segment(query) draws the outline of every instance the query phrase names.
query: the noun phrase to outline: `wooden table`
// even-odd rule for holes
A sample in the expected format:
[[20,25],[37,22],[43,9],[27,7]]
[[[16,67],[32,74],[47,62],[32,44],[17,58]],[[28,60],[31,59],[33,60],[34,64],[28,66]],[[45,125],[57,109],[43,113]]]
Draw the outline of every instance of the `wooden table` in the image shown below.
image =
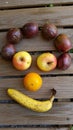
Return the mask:
[[[46,72],[46,73],[39,70],[36,65],[36,59],[38,55],[49,51],[58,56],[58,53],[53,44],[53,42],[49,42],[42,39],[41,34],[41,32],[39,32],[38,36],[32,39],[23,39],[19,44],[15,45],[16,49],[16,51],[20,51],[23,50],[27,51],[31,54],[33,58],[33,62],[31,68],[26,71],[18,71],[14,69],[11,62],[7,61],[6,61],[0,56],[0,130],[16,130],[31,129],[35,130],[37,129],[42,130],[40,129],[51,130],[59,130],[57,129],[64,130],[69,130],[71,125],[73,124],[73,59],[70,68],[65,71],[61,71],[57,69],[54,70],[50,72]],[[6,34],[9,28],[15,27],[19,27],[20,28],[26,23],[32,21],[36,21],[39,25],[40,28],[44,23],[49,22],[54,23],[58,28],[58,33],[66,33],[70,38],[72,42],[73,40],[73,0],[0,0],[0,51],[2,47],[6,42]],[[14,88],[21,91],[31,97],[37,99],[45,99],[49,98],[50,90],[50,89],[55,88],[57,91],[56,98],[54,102],[54,105],[52,109],[46,113],[36,113],[24,108],[12,100],[11,99],[7,94],[7,88]],[[42,75],[43,81],[43,85],[41,89],[37,92],[34,92],[36,93],[26,91],[23,87],[23,77],[29,72],[31,72],[34,71]],[[52,5],[53,3],[54,7],[49,7],[50,3]],[[70,51],[70,54],[73,58],[73,55]]]

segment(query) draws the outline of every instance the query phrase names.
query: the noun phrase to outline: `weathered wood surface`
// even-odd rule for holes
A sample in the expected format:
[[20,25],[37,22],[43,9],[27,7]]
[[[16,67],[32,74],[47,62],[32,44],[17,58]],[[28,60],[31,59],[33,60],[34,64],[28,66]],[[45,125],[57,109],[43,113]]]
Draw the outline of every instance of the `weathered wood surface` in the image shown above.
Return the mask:
[[[67,124],[72,124],[73,122],[73,103],[67,102],[58,102],[53,104],[53,108],[49,111],[45,113],[37,113],[29,110],[19,105],[14,103],[15,104],[1,104],[0,109],[0,117],[3,117],[1,118],[0,119],[0,124],[5,125],[9,124],[9,125],[13,124],[14,125],[26,125],[24,124],[28,125],[28,126],[33,124],[33,125],[37,124],[35,125],[41,124],[48,125],[52,124],[50,125],[56,124],[54,125],[58,124],[65,125],[63,124],[69,125]],[[5,118],[6,117],[8,118]]]
[[24,24],[25,23],[28,21],[28,22],[31,21],[36,21],[39,25],[40,26],[46,22],[51,22],[57,25],[58,26],[72,26],[73,24],[73,7],[71,6],[62,6],[58,7],[53,7],[49,8],[47,7],[39,8],[35,8],[33,12],[33,8],[25,9],[19,9],[15,10],[17,9],[11,10],[4,10],[2,11],[1,9],[0,14],[0,29],[5,29],[13,27],[22,27]]
[[54,0],[56,1],[52,0],[30,0],[32,1],[28,0],[23,1],[25,0],[12,0],[14,1],[10,0],[0,0],[0,8],[6,8],[10,7],[8,8],[17,7],[15,8],[20,7],[34,6],[38,6],[39,4],[39,6],[46,5],[52,4],[51,3],[55,5],[56,4],[73,4],[73,0]]
[[21,91],[26,94],[30,96],[30,97],[37,98],[41,98],[39,99],[44,98],[49,98],[50,96],[50,91],[53,87],[54,88],[57,90],[56,98],[62,99],[66,99],[73,98],[73,77],[71,76],[72,77],[68,76],[67,77],[65,76],[59,76],[55,77],[43,77],[43,84],[41,89],[37,92],[33,93],[34,92],[29,92],[24,89],[23,80],[23,78],[11,78],[1,79],[0,84],[0,100],[6,100],[10,99],[7,95],[6,91],[7,91],[8,88],[14,88]]
[[[2,58],[0,53],[0,117],[0,129],[7,130],[21,130],[25,129],[31,130],[29,129],[38,130],[36,129],[43,130],[68,130],[71,128],[68,126],[73,124],[73,102],[69,99],[73,99],[73,53],[70,53],[70,54],[72,58],[72,63],[69,69],[65,71],[61,71],[57,69],[54,70],[46,73],[39,70],[36,65],[36,59],[38,55],[44,52],[50,51],[56,55],[58,57],[59,54],[54,46],[52,41],[49,42],[44,40],[41,36],[41,32],[40,30],[38,36],[32,39],[23,39],[19,44],[15,45],[16,51],[24,50],[29,51],[29,52],[32,56],[33,60],[32,66],[27,71],[23,71],[21,72],[14,69],[11,62],[6,61]],[[21,28],[25,23],[32,21],[36,21],[39,25],[39,27],[43,25],[46,22],[51,22],[58,26],[58,33],[64,33],[68,35],[71,40],[71,41],[73,45],[73,0],[43,0],[0,0],[0,52],[2,47],[6,42],[6,34],[8,29],[13,27],[17,27]],[[39,113],[33,112],[25,108],[24,108],[13,101],[11,99],[7,94],[7,88],[13,88],[17,89],[30,96],[36,99],[46,99],[50,97],[50,89],[55,88],[57,91],[56,98],[58,102],[55,100],[53,108],[48,112],[46,113]],[[41,89],[37,92],[33,93],[34,92],[29,92],[23,88],[23,78],[29,71],[34,71],[42,75],[43,80],[43,84]],[[48,4],[53,4],[56,6],[52,7],[46,7],[50,5]],[[60,127],[54,127],[53,125],[60,125]],[[67,127],[63,126],[67,125]],[[52,125],[52,127],[48,127],[51,126]]]

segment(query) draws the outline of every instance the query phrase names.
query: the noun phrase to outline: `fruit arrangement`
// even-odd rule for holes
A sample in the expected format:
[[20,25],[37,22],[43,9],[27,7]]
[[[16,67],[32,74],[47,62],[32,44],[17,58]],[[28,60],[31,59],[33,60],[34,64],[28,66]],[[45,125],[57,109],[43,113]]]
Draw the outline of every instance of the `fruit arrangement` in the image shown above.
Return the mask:
[[[43,25],[41,30],[41,34],[44,39],[50,41],[48,40],[53,40],[53,43],[57,50],[62,53],[58,58],[53,54],[49,52],[47,52],[43,53],[38,56],[36,62],[38,70],[39,68],[41,71],[48,72],[54,70],[56,67],[61,70],[65,70],[69,68],[71,64],[71,57],[68,52],[72,47],[71,41],[70,40],[66,34],[58,34],[58,30],[56,26],[54,24],[50,23],[47,23]],[[37,34],[38,36],[39,29],[38,24],[33,22],[29,23],[26,23],[21,29],[17,28],[11,28],[7,33],[6,37],[7,41],[6,45],[3,46],[1,50],[1,56],[6,60],[10,60],[15,69],[21,71],[29,69],[32,64],[32,57],[29,52],[26,51],[26,50],[18,52],[16,52],[14,45],[19,43],[23,38],[30,38],[28,39],[35,37]],[[35,100],[29,97],[14,89],[8,89],[8,91],[7,92],[10,97],[22,105],[34,111],[40,112],[44,112],[50,110],[52,107],[53,102],[56,92],[53,88],[52,93],[52,95],[50,99],[46,101],[43,101],[43,102]],[[27,73],[23,80],[23,82],[25,89],[29,90],[34,92],[38,90],[42,87],[42,78],[39,74],[34,72]]]
[[[42,26],[41,33],[41,34],[44,39],[50,41],[48,40],[53,40],[53,43],[56,48],[58,51],[63,53],[61,57],[60,55],[57,59],[56,56],[53,54],[48,52],[48,53],[41,54],[41,55],[37,57],[37,67],[41,70],[46,72],[47,70],[48,72],[56,68],[57,67],[58,69],[65,70],[71,65],[71,58],[68,53],[68,52],[72,47],[71,41],[70,40],[66,34],[58,34],[58,30],[56,26],[54,24],[50,23],[46,23]],[[38,36],[39,29],[38,24],[33,22],[28,22],[30,23],[26,23],[21,29],[17,28],[12,28],[8,30],[10,31],[8,31],[6,36],[7,42],[7,44],[2,47],[1,52],[2,57],[7,60],[12,60],[12,63],[14,67],[18,70],[26,70],[31,66],[32,62],[32,58],[30,54],[26,51],[21,51],[16,53],[16,48],[15,50],[14,44],[18,44],[22,39],[23,38],[32,38],[36,36],[37,34]],[[58,60],[58,64],[57,62]],[[61,66],[60,64],[61,62]]]

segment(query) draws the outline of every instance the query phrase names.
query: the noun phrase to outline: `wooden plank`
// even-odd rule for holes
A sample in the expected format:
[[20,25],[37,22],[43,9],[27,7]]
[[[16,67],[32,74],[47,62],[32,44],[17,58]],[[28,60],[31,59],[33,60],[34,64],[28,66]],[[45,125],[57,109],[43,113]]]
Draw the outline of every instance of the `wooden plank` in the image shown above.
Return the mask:
[[38,1],[34,0],[29,1],[31,0],[24,0],[26,1],[22,0],[15,0],[11,1],[13,0],[9,0],[5,1],[7,0],[1,0],[3,1],[0,0],[0,8],[9,8],[7,7],[11,8],[16,7],[16,8],[20,7],[33,6],[44,5],[48,4],[48,5],[52,3],[55,4],[72,4],[73,2],[73,0],[68,1],[70,0],[55,0],[57,1],[51,0],[44,0],[46,1],[42,0],[36,0]]
[[[35,37],[31,39],[25,39],[24,37],[24,39],[20,41],[21,42],[15,45],[16,51],[24,50],[29,51],[46,51],[44,50],[48,51],[55,50],[57,49],[54,47],[53,41],[48,41],[43,39],[41,35],[41,31],[39,31],[38,35]],[[73,43],[72,40],[73,42],[73,37],[72,32],[73,34],[73,29],[68,29],[58,28],[58,34],[63,33],[64,33],[70,38],[72,45]],[[6,37],[7,31],[5,32],[0,32],[0,52],[2,48],[6,43],[7,41],[6,42]]]
[[51,92],[50,90],[53,88],[56,89],[57,93],[55,97],[56,98],[62,99],[66,99],[73,98],[73,76],[66,76],[68,77],[62,76],[59,76],[55,77],[43,77],[43,82],[42,86],[40,90],[34,93],[26,90],[24,88],[23,82],[23,78],[12,78],[6,79],[8,78],[4,79],[0,79],[0,100],[10,100],[10,98],[7,94],[7,90],[8,88],[12,88],[16,89],[29,96],[36,99],[38,98],[39,99],[44,98],[42,99],[46,98],[46,99],[50,98]]
[[[0,57],[0,64],[1,62],[0,67],[0,76],[14,76],[23,75],[29,72],[33,72],[34,71],[38,73],[43,75],[47,75],[48,73],[48,75],[53,74],[59,74],[57,75],[63,74],[61,75],[66,74],[73,74],[73,59],[71,65],[68,69],[64,71],[57,69],[57,68],[49,72],[44,72],[39,69],[36,64],[37,57],[41,54],[37,54],[39,55],[32,55],[32,60],[33,58],[32,64],[30,68],[24,71],[20,71],[15,69],[12,64],[12,62],[5,61],[5,60]],[[73,57],[73,54],[70,56]]]
[[65,6],[61,7],[54,7],[50,8],[46,7],[40,8],[36,8],[35,7],[34,12],[32,8],[27,9],[7,10],[0,11],[0,29],[5,29],[13,27],[21,27],[25,24],[24,23],[31,21],[36,21],[39,25],[40,27],[43,23],[47,22],[51,22],[57,25],[58,26],[73,26],[73,7],[71,6]]
[[[30,129],[35,130],[69,130],[69,127],[61,127],[61,126],[57,128],[53,126],[53,127],[48,128],[50,127],[46,128],[41,128],[37,127],[39,128],[34,128],[33,127],[31,128],[26,127],[28,128],[13,128],[15,130],[25,130],[23,129],[28,130],[32,130]],[[12,128],[6,128],[2,128],[2,130],[12,130]]]
[[61,125],[59,124],[64,125],[73,124],[73,103],[67,102],[63,103],[65,102],[57,102],[59,103],[54,103],[53,106],[53,108],[49,111],[45,113],[37,113],[27,109],[23,107],[18,104],[1,104],[0,107],[0,124],[3,125],[24,125],[22,124],[27,125],[40,125],[38,124],[44,125],[42,124],[46,125],[50,125],[48,124],[52,125],[56,124]]
[[[73,98],[73,94],[72,87],[73,78],[72,76],[68,76],[68,74],[73,74],[73,66],[71,63],[71,67],[66,71],[61,71],[57,70],[57,69],[49,73],[50,72],[46,73],[40,71],[36,66],[36,59],[38,55],[38,53],[34,53],[34,56],[32,53],[33,61],[32,66],[29,70],[21,72],[14,69],[11,63],[4,60],[0,57],[0,118],[0,125],[38,125],[42,124],[46,125],[64,125],[73,124],[73,102],[62,102],[59,100],[61,102],[54,103],[54,107],[47,113],[36,113],[26,109],[14,102],[13,103],[9,102],[5,104],[2,103],[4,102],[11,101],[6,92],[7,88],[15,88],[34,98],[48,98],[50,94],[50,89],[54,87],[57,91],[57,93],[56,98],[63,99]],[[72,15],[73,10],[72,6],[67,7],[65,6],[63,7],[56,7],[48,8],[50,7],[39,8],[31,9],[22,9],[6,10],[0,11],[0,28],[1,30],[6,29],[13,27],[21,27],[27,22],[33,20],[31,21],[36,21],[39,25],[40,26],[47,21],[55,23],[58,26],[73,26],[73,13]],[[43,84],[42,89],[35,93],[31,93],[27,91],[23,88],[23,76],[21,79],[20,77],[31,71],[35,71],[34,70],[38,73],[39,73],[45,76],[45,75],[49,75],[49,77],[43,77]],[[51,44],[48,48],[48,42],[44,41],[41,37],[39,32],[39,39],[37,35],[37,37],[33,39],[29,40],[26,39],[22,40],[20,44],[16,45],[16,50],[18,51],[23,49],[23,48],[28,51],[41,51],[55,50],[54,46],[53,48],[51,41],[50,44]],[[0,1],[0,8],[18,8],[28,6],[34,6],[47,5],[48,1],[49,3],[62,4],[73,4],[73,0],[71,1],[66,0],[62,1],[61,0],[54,2],[54,0],[38,1],[40,2],[31,0],[31,3],[30,1],[16,0],[14,2],[10,0],[6,0],[8,1]],[[2,32],[4,33],[0,33],[1,38],[0,39],[0,48],[5,44],[6,40],[4,37],[6,34],[6,32]],[[73,29],[67,29],[69,30],[64,29],[71,39],[73,41],[72,35]],[[68,130],[68,126],[67,128],[45,128],[45,129],[46,130],[59,130],[57,129],[64,130]],[[42,42],[42,46],[38,43]],[[39,45],[39,49],[35,46]],[[12,128],[16,130],[19,129],[17,128]],[[29,129],[31,128],[27,128],[24,130]],[[2,128],[4,129],[8,129],[8,128]],[[63,76],[60,76],[61,73]],[[6,76],[7,77],[2,77],[2,76]],[[35,43],[33,46],[31,45]],[[65,77],[64,75],[65,73],[66,75]],[[9,130],[11,130],[11,128],[10,127]],[[18,128],[21,129],[22,130],[23,128]],[[36,129],[38,128],[34,128],[32,129]],[[34,3],[34,5],[31,4]],[[1,3],[4,2],[6,3]],[[54,75],[53,77],[51,76]],[[13,77],[8,77],[11,76]],[[43,129],[44,129],[44,128],[40,128]],[[29,44],[30,41],[30,45]],[[32,46],[32,50],[31,49]]]

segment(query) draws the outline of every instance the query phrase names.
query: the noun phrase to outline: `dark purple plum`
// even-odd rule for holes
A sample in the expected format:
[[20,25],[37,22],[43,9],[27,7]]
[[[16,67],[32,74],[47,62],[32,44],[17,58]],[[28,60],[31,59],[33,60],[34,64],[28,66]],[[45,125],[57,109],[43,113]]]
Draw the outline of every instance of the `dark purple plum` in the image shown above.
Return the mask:
[[24,37],[26,38],[30,38],[35,37],[38,33],[39,29],[38,31],[38,24],[33,22],[29,23],[26,23],[22,28],[22,32]]
[[66,52],[70,50],[72,47],[71,41],[70,40],[66,34],[59,34],[54,41],[54,44],[58,51]]
[[58,58],[57,63],[57,67],[62,70],[64,70],[68,69],[71,64],[71,55],[70,57],[69,53],[63,53],[65,54],[61,54]]
[[56,26],[53,24],[47,23],[43,25],[41,32],[44,39],[50,40],[54,39],[57,35],[58,34],[58,30]]
[[19,43],[22,38],[22,33],[20,29],[18,28],[13,28],[9,29],[9,31],[7,33],[6,37],[8,41],[9,42],[13,44]]
[[4,59],[8,60],[12,60],[12,58],[16,51],[14,46],[12,45],[14,44],[7,44],[3,46],[1,50],[1,55]]

